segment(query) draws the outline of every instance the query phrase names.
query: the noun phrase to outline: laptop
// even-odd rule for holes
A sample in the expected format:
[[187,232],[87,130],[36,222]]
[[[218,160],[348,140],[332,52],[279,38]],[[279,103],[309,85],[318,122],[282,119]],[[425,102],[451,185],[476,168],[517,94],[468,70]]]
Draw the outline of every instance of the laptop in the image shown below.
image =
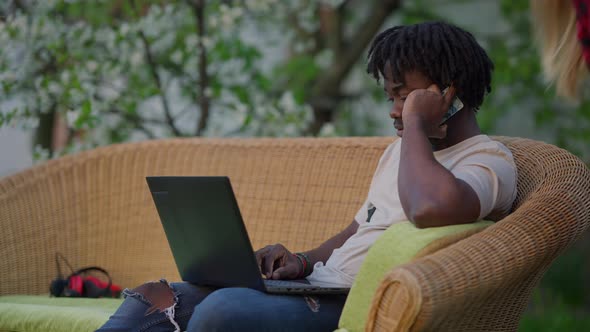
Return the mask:
[[201,177],[197,176],[183,177],[158,177],[146,177],[150,190],[180,275],[183,281],[205,286],[222,287],[246,287],[269,293],[330,294],[347,294],[350,288],[322,287],[312,285],[306,280],[267,280],[262,277],[233,191],[228,177]]

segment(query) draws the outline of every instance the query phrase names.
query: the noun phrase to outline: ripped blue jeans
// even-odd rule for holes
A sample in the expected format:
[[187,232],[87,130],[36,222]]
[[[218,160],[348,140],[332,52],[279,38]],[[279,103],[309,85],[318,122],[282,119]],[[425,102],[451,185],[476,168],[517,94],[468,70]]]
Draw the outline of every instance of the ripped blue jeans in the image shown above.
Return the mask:
[[209,332],[220,331],[332,331],[336,328],[346,297],[342,295],[303,296],[299,295],[273,295],[246,288],[226,288],[218,289],[199,286],[187,283],[174,283],[169,285],[164,279],[159,282],[145,284],[133,290],[125,289],[125,301],[103,326],[97,332],[114,331],[205,331]]

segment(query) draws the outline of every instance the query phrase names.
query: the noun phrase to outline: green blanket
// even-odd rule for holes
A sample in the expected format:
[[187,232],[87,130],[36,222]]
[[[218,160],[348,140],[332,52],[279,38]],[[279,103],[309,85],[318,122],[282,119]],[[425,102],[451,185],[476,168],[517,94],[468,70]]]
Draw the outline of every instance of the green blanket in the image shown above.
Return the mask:
[[100,299],[78,298],[54,298],[47,296],[0,296],[0,331],[26,332],[46,331],[44,332],[94,331],[108,320],[108,319],[122,303],[123,299]]

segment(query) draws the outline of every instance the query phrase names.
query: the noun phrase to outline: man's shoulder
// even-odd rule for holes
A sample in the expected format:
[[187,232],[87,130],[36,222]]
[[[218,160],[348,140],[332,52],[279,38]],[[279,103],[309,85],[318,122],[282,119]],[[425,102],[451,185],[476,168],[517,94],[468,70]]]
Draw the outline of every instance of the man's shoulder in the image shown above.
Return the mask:
[[513,163],[514,161],[513,155],[510,149],[502,143],[498,141],[493,139],[486,135],[484,135],[486,139],[481,142],[478,146],[474,147],[476,151],[480,151],[485,154],[489,154],[502,157]]
[[396,138],[386,147],[381,156],[381,161],[388,160],[386,159],[390,159],[395,156],[393,155],[396,154],[399,158],[399,151],[397,151],[398,153],[393,152],[400,149],[401,143],[401,139],[397,138]]
[[491,163],[496,164],[500,163],[508,165],[512,168],[515,168],[514,158],[510,150],[502,143],[493,139],[486,135],[477,135],[461,142],[439,153],[435,153],[437,160],[447,167],[453,168],[453,167],[466,164],[482,164],[486,165]]
[[503,156],[513,161],[513,155],[509,148],[502,143],[498,141],[493,139],[486,135],[477,135],[466,140],[459,144],[456,150],[456,152],[465,154],[469,155],[474,154],[486,154]]

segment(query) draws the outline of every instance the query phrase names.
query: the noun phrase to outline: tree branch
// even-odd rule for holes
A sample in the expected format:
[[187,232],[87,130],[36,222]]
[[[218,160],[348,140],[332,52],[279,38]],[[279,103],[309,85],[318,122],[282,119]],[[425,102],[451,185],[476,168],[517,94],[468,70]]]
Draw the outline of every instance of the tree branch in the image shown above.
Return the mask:
[[351,0],[345,0],[338,6],[338,10],[340,10],[338,11],[345,10],[348,5],[350,4]]
[[14,8],[19,9],[25,13],[29,12],[28,11],[28,8],[26,4],[21,0],[13,0],[13,4]]
[[150,139],[155,138],[155,134],[150,130],[144,126],[144,123],[164,124],[162,122],[154,119],[145,119],[140,117],[139,115],[121,111],[120,109],[112,108],[108,110],[107,109],[107,113],[121,116],[127,121],[133,125],[135,129],[142,131]]
[[57,102],[53,99],[48,109],[44,112],[39,112],[37,116],[39,119],[39,125],[36,130],[33,140],[35,146],[39,145],[50,152],[51,155],[54,151],[52,146],[53,136],[53,131],[55,119],[57,112]]
[[331,67],[321,76],[312,89],[311,97],[309,102],[313,108],[315,119],[307,131],[308,134],[317,135],[324,124],[331,120],[332,113],[338,102],[338,97],[341,84],[344,80],[354,65],[389,15],[400,6],[402,0],[378,0],[373,2],[370,12],[355,33],[345,44],[347,48],[346,52],[339,52],[340,57],[335,59]]
[[207,126],[210,110],[210,101],[206,92],[209,85],[209,77],[207,71],[208,62],[207,51],[203,43],[203,39],[206,33],[205,28],[205,21],[204,17],[205,13],[205,0],[191,0],[190,4],[194,14],[197,32],[199,39],[199,102],[201,113],[197,125],[196,132],[196,136],[201,136]]
[[[138,32],[140,38],[142,42],[152,78],[154,81],[161,97],[165,115],[167,125],[169,126],[175,136],[182,136],[181,132],[175,125],[167,95],[162,86],[162,81],[158,72],[157,71],[157,65],[153,56],[150,43],[141,28]],[[133,9],[136,15],[139,15],[135,2],[135,0],[131,0],[130,2]]]
[[163,120],[152,118],[145,118],[140,116],[140,115],[127,112],[121,110],[113,106],[109,109],[105,111],[109,114],[120,115],[126,119],[130,119],[134,121],[139,121],[143,123],[148,123],[158,125],[164,125],[167,123]]
[[343,45],[342,40],[343,36],[342,25],[342,11],[328,4],[320,3],[318,8],[320,25],[320,31],[325,44],[334,54],[339,54]]
[[330,90],[330,86],[335,86],[343,80],[380,28],[383,23],[392,12],[399,7],[401,0],[388,0],[386,1],[374,1],[374,5],[367,17],[355,34],[350,39],[347,43],[348,49],[331,67],[326,74],[318,82],[314,88],[316,95],[321,92]]

